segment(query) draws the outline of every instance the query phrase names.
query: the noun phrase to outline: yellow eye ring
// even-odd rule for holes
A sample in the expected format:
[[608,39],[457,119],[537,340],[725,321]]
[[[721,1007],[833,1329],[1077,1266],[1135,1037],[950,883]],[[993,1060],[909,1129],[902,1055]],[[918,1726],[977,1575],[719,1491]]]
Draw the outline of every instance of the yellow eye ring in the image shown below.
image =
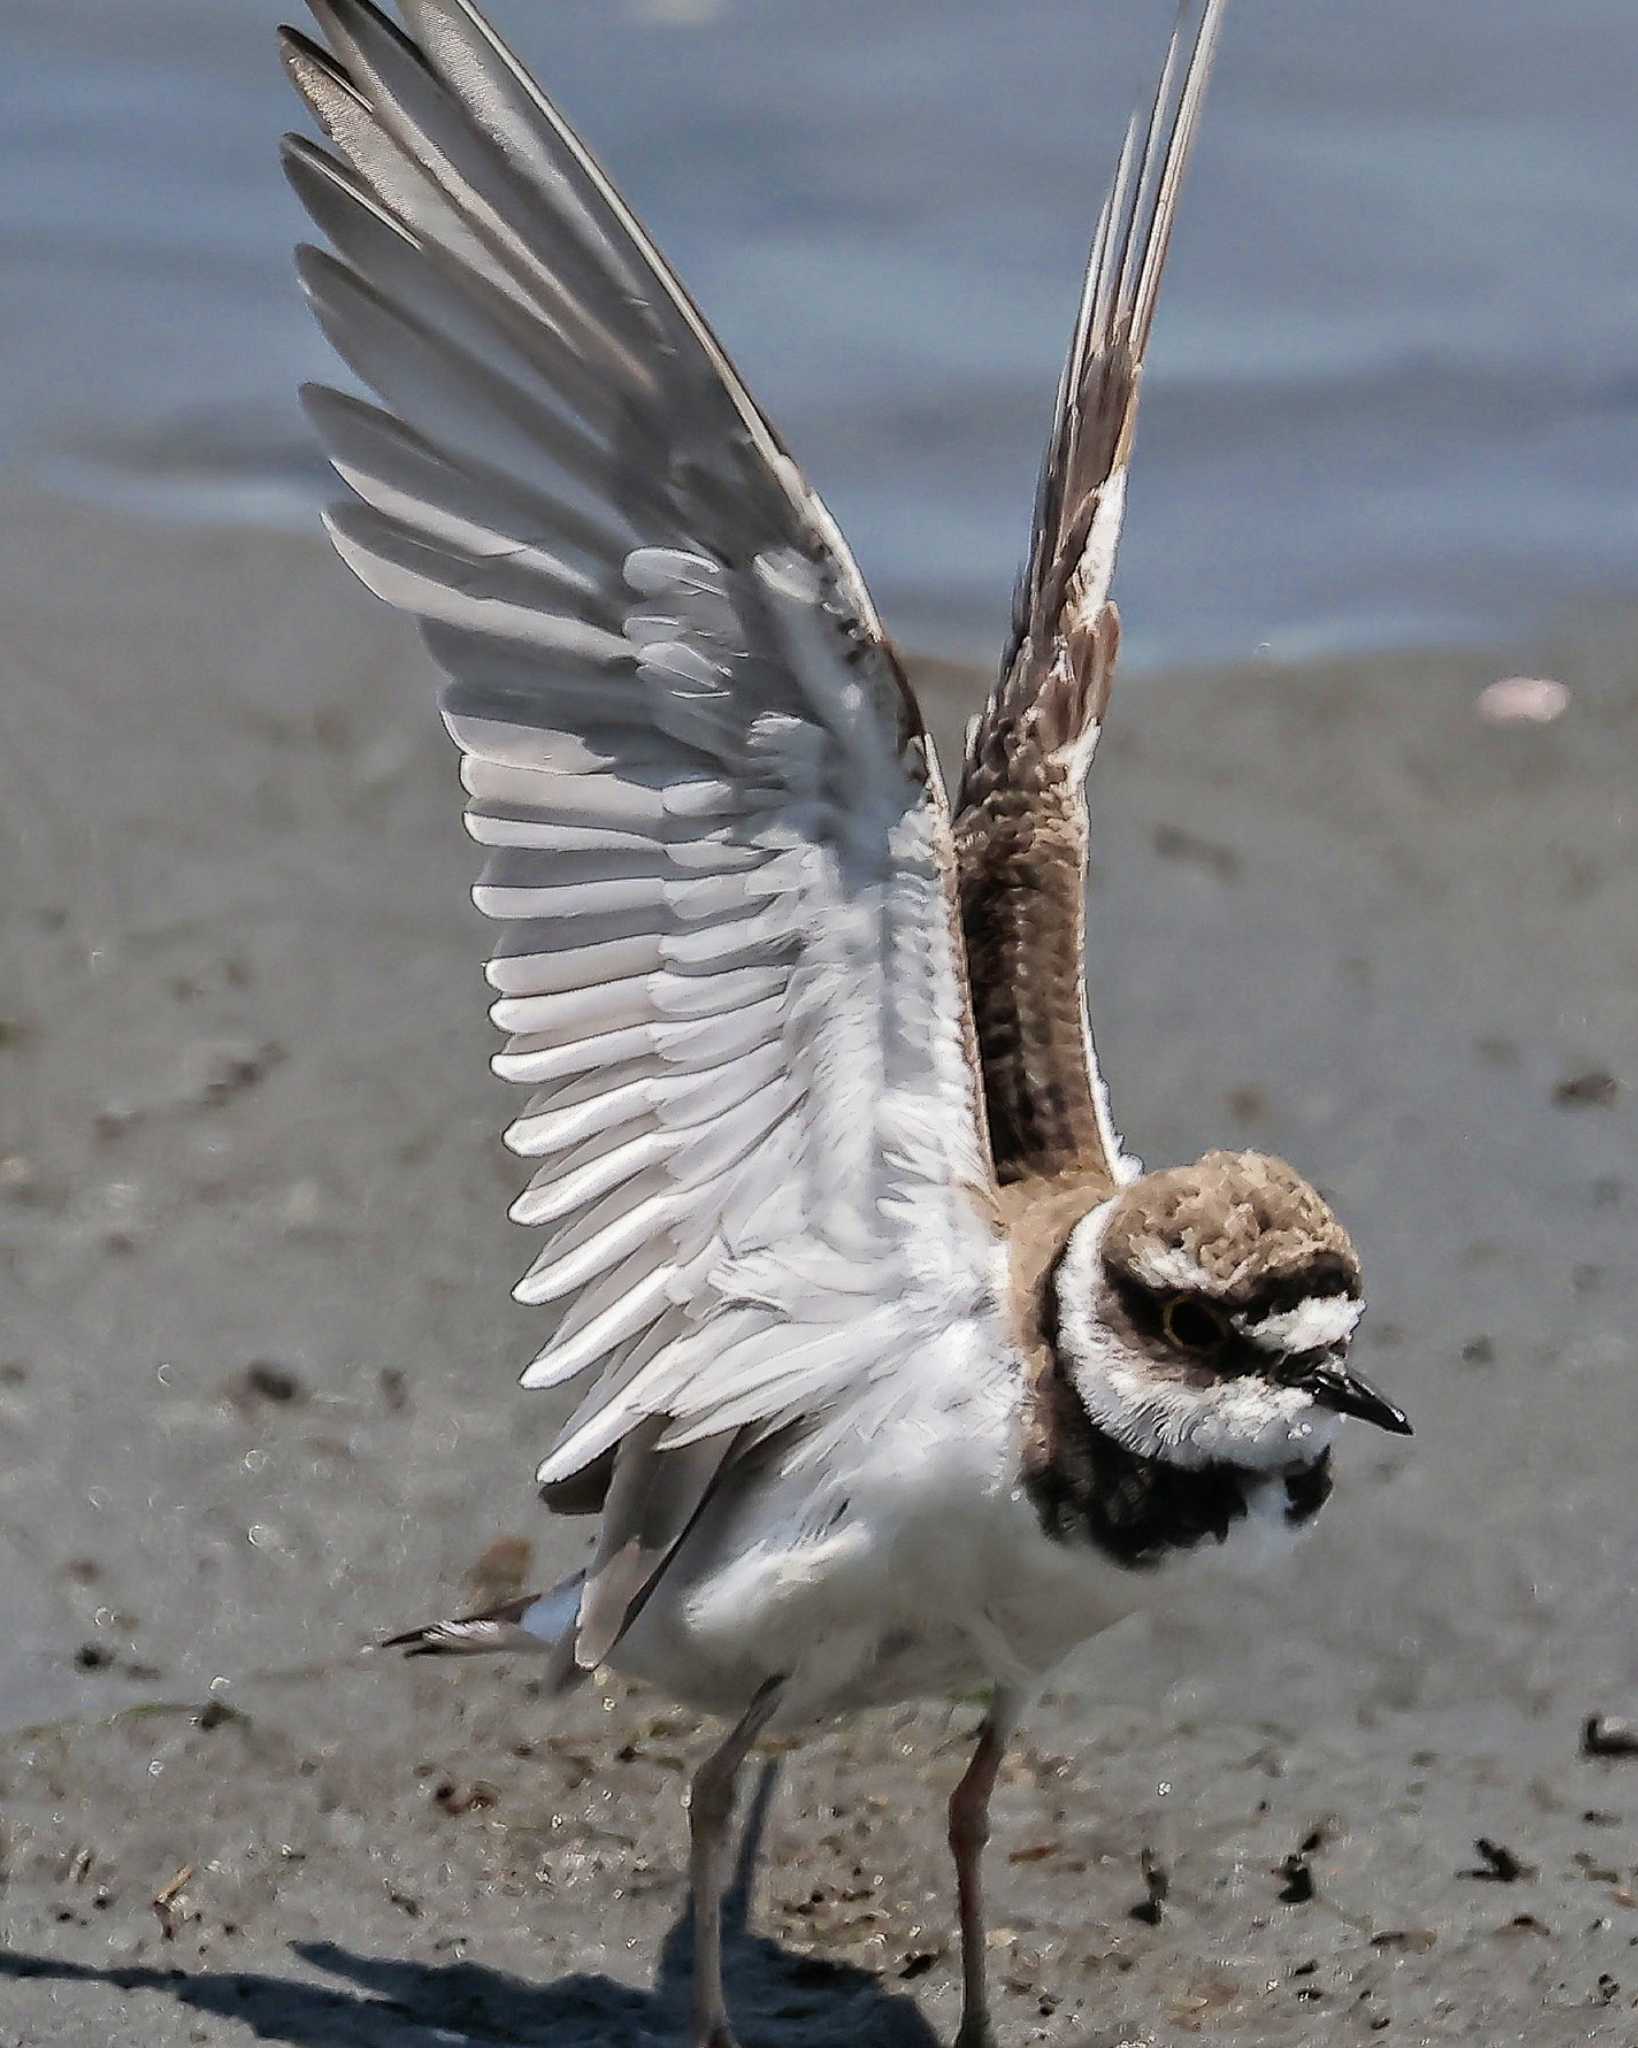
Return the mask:
[[1197,1355],[1206,1354],[1218,1348],[1228,1336],[1227,1324],[1218,1310],[1193,1295],[1177,1295],[1167,1301],[1162,1312],[1162,1326],[1166,1338],[1180,1350]]

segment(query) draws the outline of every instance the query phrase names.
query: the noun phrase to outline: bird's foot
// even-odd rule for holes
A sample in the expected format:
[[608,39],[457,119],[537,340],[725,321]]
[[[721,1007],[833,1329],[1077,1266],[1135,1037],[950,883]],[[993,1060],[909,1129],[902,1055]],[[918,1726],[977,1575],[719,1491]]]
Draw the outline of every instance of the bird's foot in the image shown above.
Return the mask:
[[988,2011],[981,2011],[976,2013],[964,2013],[953,2048],[996,2048],[996,2038]]

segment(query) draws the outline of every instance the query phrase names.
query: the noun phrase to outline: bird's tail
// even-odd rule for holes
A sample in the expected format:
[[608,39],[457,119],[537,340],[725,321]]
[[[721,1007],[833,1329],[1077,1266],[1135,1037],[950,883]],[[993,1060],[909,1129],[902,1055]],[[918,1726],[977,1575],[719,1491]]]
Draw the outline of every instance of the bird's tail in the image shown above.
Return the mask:
[[519,1651],[548,1656],[552,1668],[550,1682],[555,1690],[565,1690],[584,1674],[575,1663],[574,1640],[584,1576],[578,1572],[548,1592],[524,1595],[475,1614],[441,1620],[387,1639],[380,1647],[402,1649],[407,1656],[477,1655]]

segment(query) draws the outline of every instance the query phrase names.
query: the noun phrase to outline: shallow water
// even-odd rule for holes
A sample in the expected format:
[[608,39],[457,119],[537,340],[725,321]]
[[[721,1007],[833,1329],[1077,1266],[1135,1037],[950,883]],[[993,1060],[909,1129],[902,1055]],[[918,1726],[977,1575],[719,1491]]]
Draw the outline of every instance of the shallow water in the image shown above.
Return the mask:
[[[1629,592],[1638,555],[1638,130],[1630,119],[1638,20],[1629,0],[1314,8],[1307,0],[1257,0],[1234,11],[1161,320],[1122,592],[1137,654],[1149,660],[1521,633],[1583,592]],[[1033,471],[1087,232],[1128,108],[1152,73],[1170,10],[1162,0],[905,0],[889,10],[857,0],[625,0],[494,0],[496,16],[633,195],[828,496],[901,631],[953,650],[993,641],[1019,553]],[[42,465],[59,481],[213,518],[307,518],[320,475],[290,393],[297,378],[329,370],[287,267],[299,216],[274,167],[273,140],[295,115],[273,52],[280,0],[10,0],[0,38],[0,233],[8,278],[0,454]]]

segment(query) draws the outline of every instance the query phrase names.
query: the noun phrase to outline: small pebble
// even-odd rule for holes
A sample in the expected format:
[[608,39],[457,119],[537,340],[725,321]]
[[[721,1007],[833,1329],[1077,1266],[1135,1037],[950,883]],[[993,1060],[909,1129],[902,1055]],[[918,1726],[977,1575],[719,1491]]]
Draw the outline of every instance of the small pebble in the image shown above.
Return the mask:
[[1588,1757],[1628,1759],[1638,1757],[1638,1723],[1610,1716],[1593,1715],[1586,1718],[1583,1724],[1581,1742],[1582,1754]]
[[1570,706],[1570,691],[1563,682],[1549,678],[1513,676],[1497,680],[1480,691],[1475,703],[1476,712],[1486,723],[1502,726],[1554,723]]
[[289,1368],[268,1360],[256,1360],[246,1368],[243,1381],[244,1391],[257,1399],[281,1405],[289,1404],[301,1399],[305,1391],[297,1374]]
[[1130,1918],[1152,1927],[1160,1926],[1170,1885],[1169,1872],[1159,1861],[1153,1850],[1146,1847],[1142,1852],[1140,1866],[1147,1893],[1146,1898],[1130,1909]]
[[1460,1876],[1485,1882],[1512,1883],[1532,1875],[1531,1869],[1506,1846],[1487,1837],[1479,1837],[1474,1845],[1482,1862],[1479,1866],[1458,1872]]
[[1620,1093],[1620,1083],[1612,1074],[1600,1069],[1589,1069],[1559,1082],[1553,1092],[1554,1103],[1562,1107],[1609,1107],[1615,1103]]

